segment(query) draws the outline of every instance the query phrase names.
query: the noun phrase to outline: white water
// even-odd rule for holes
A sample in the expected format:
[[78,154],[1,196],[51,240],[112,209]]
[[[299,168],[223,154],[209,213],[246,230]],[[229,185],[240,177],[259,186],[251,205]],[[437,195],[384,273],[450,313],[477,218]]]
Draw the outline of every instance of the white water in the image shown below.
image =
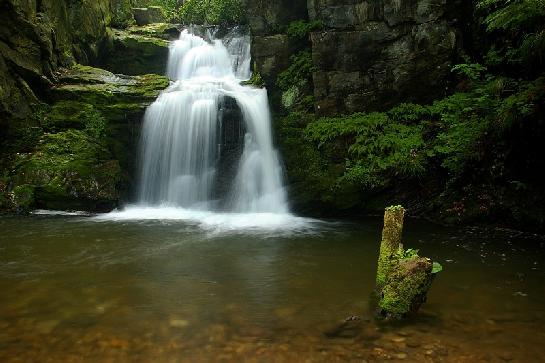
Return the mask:
[[[167,73],[173,82],[148,109],[145,116],[141,146],[141,174],[138,205],[110,214],[111,218],[117,220],[144,219],[177,219],[219,221],[232,227],[272,227],[289,226],[290,217],[286,194],[282,182],[282,171],[277,152],[273,147],[271,131],[271,119],[266,90],[239,84],[250,77],[250,36],[228,36],[221,40],[208,41],[185,30],[179,39],[171,44]],[[218,178],[219,138],[221,134],[221,125],[218,121],[218,111],[225,97],[233,98],[242,112],[245,128],[244,145],[236,176],[229,187],[230,192],[219,201],[213,199],[213,189]]]

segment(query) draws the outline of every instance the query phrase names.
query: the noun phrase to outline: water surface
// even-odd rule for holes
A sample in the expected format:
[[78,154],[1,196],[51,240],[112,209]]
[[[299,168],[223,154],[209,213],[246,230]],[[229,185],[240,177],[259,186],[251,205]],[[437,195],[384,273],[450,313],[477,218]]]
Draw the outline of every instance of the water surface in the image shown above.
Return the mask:
[[[370,319],[369,296],[373,286],[381,227],[380,219],[366,219],[356,223],[320,222],[297,219],[276,228],[229,228],[229,216],[210,216],[220,221],[209,225],[190,220],[163,219],[137,220],[129,218],[47,215],[43,216],[0,218],[0,362],[314,362],[403,360],[413,362],[545,362],[545,343],[544,243],[542,239],[506,231],[443,228],[417,221],[407,221],[405,244],[439,261],[444,266],[419,317],[403,325],[381,325]],[[362,318],[339,330],[340,323],[350,315]]]

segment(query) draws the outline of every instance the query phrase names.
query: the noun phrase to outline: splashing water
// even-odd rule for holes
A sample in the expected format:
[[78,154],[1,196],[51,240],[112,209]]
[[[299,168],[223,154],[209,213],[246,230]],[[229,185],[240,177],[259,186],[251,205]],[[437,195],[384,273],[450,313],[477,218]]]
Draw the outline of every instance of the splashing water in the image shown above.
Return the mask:
[[[185,211],[235,213],[240,217],[241,213],[289,214],[287,199],[282,182],[282,172],[277,151],[273,147],[271,129],[271,119],[266,90],[248,86],[241,86],[241,82],[250,78],[250,35],[228,35],[221,40],[213,38],[209,31],[206,37],[209,41],[186,30],[181,33],[179,40],[171,43],[167,72],[173,82],[148,109],[145,116],[141,144],[141,169],[138,212],[134,206],[121,213],[133,212],[136,220],[144,207],[149,213],[149,208],[181,208]],[[234,169],[233,177],[227,181],[222,176],[220,160],[225,150],[222,144],[222,112],[229,98],[235,101],[242,119],[239,135],[240,155]],[[226,195],[218,195],[217,191],[221,183],[228,183]]]

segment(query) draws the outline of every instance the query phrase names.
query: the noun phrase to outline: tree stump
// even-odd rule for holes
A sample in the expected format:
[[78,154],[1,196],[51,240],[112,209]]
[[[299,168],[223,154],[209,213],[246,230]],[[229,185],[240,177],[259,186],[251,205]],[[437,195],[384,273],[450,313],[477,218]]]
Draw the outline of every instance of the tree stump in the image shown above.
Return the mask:
[[402,206],[393,206],[386,209],[384,217],[384,225],[377,270],[376,287],[377,309],[376,313],[377,317],[389,319],[400,319],[417,312],[426,299],[427,293],[430,288],[436,273],[443,269],[438,263],[434,263],[428,258],[418,256],[418,251],[410,249],[404,250],[402,242],[402,235],[405,210]]
[[405,211],[405,209],[401,206],[393,206],[385,209],[384,220],[384,224],[378,264],[376,283],[378,287],[384,286],[388,277],[398,261],[396,257],[399,250],[403,248],[402,241],[402,235]]

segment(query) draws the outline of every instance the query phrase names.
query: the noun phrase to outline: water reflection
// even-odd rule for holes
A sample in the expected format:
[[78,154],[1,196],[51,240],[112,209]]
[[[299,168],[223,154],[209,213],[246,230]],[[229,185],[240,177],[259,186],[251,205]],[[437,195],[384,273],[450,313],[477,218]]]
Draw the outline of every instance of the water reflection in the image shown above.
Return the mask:
[[[542,290],[544,256],[542,239],[501,231],[461,230],[440,228],[425,223],[407,221],[405,242],[444,264],[445,270],[434,285],[421,315],[409,324],[383,326],[372,321],[368,309],[368,297],[373,285],[381,222],[376,218],[352,224],[321,225],[315,233],[280,235],[247,232],[211,234],[197,225],[181,221],[101,221],[79,216],[43,216],[28,218],[1,218],[0,224],[0,361],[78,362],[127,361],[158,362],[241,361],[272,362],[385,360],[467,362],[542,361],[545,357],[541,342],[545,339],[542,327],[545,322],[545,297]],[[353,315],[360,317],[344,330],[334,334],[344,319]]]

